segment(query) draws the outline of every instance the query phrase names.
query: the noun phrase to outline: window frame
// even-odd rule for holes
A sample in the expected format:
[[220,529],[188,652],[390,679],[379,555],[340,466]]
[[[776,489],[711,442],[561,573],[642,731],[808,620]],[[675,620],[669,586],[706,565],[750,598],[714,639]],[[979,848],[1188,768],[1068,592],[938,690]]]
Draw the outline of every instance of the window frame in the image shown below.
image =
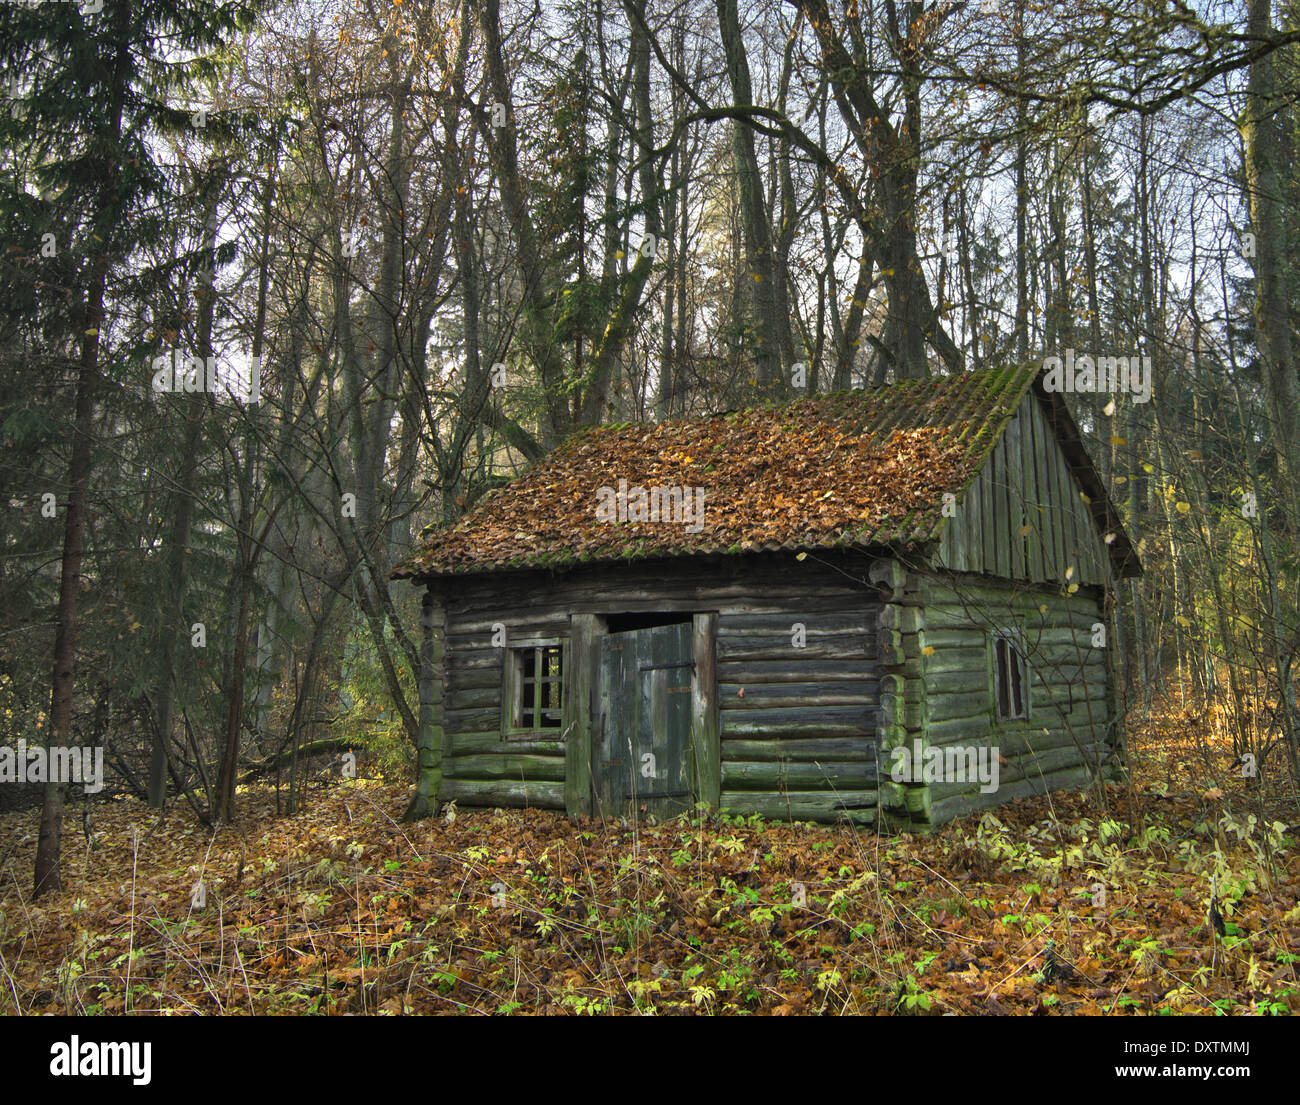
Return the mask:
[[[569,662],[568,639],[561,637],[536,637],[512,640],[504,647],[502,693],[501,733],[505,740],[563,740],[567,729]],[[559,677],[546,676],[539,680],[535,673],[530,681],[524,677],[524,655],[530,651],[534,653],[534,673],[543,650],[559,649]],[[538,725],[541,714],[557,711],[540,709],[540,689],[546,682],[559,686],[559,722],[554,725]],[[534,690],[533,704],[527,707],[523,700],[524,689],[530,682]],[[522,720],[525,713],[533,713],[534,724],[524,727]]]
[[[1032,681],[1033,675],[1023,632],[1017,629],[994,631],[990,636],[990,681],[993,719],[996,724],[1004,724],[1030,721],[1032,714]],[[1002,713],[1003,680],[999,652],[1004,644],[1010,656],[1018,660],[1020,698],[1023,703],[1023,713]],[[1009,709],[1014,710],[1017,704],[1012,695],[1013,686],[1008,688],[1007,700]]]

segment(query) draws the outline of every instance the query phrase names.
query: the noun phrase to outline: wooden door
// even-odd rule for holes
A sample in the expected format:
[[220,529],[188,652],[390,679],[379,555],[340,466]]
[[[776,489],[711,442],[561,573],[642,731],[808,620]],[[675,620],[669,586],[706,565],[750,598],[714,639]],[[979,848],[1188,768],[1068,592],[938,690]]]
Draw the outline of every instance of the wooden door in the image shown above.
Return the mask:
[[601,695],[604,719],[600,777],[597,789],[611,813],[619,816],[648,815],[663,819],[693,808],[696,799],[691,748],[693,670],[691,623],[682,623],[610,634],[602,640]]

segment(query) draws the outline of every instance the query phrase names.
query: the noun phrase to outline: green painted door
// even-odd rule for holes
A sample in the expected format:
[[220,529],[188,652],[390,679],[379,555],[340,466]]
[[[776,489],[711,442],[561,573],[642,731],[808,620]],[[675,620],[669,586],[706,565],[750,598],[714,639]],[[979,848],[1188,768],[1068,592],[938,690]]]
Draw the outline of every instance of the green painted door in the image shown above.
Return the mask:
[[663,819],[693,808],[695,801],[691,744],[693,664],[691,623],[684,623],[610,634],[602,642],[602,700],[604,723],[599,791],[611,813],[622,816],[651,815]]

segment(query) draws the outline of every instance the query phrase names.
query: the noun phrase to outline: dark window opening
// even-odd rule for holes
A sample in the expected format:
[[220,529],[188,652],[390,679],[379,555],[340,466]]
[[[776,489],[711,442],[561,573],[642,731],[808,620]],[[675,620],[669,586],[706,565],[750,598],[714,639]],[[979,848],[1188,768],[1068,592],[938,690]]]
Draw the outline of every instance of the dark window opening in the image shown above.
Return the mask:
[[607,631],[612,634],[646,629],[669,625],[688,623],[693,620],[693,613],[669,612],[611,614],[607,616]]
[[1006,636],[999,636],[994,639],[994,674],[996,711],[999,720],[1016,720],[1028,717],[1029,671],[1024,654],[1016,641]]

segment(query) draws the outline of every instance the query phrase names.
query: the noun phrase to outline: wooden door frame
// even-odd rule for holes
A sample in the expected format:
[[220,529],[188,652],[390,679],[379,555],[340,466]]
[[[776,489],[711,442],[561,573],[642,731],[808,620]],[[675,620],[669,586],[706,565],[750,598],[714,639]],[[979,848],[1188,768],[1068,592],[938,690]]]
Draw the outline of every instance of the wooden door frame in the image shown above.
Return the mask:
[[718,612],[698,612],[693,614],[692,655],[695,663],[692,687],[692,719],[690,742],[695,768],[696,800],[715,810],[719,808],[721,789],[719,707],[718,701],[716,648]]
[[[571,817],[590,816],[600,807],[595,766],[604,716],[601,704],[601,639],[608,636],[607,613],[575,613],[571,615],[569,654],[572,682],[565,699],[566,762],[564,791],[566,812]],[[721,785],[720,762],[720,738],[716,651],[718,612],[691,610],[691,643],[693,661],[691,728],[688,745],[694,766],[696,799],[716,810],[720,803]]]

